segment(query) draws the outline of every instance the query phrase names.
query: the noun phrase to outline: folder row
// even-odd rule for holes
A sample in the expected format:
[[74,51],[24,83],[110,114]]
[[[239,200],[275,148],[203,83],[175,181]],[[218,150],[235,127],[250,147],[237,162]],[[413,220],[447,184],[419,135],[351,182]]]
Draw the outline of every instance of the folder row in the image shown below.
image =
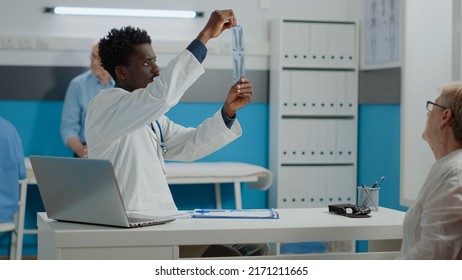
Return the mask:
[[356,115],[357,109],[357,84],[356,73],[352,71],[335,71],[323,70],[319,71],[311,70],[284,70],[281,74],[280,103],[280,110],[283,115]]
[[356,67],[357,62],[356,53],[356,31],[354,22],[336,23],[330,22],[283,21],[282,30],[283,34],[282,38],[283,42],[282,57],[282,65],[285,67],[322,67],[327,66],[329,67],[352,68]]
[[278,188],[277,205],[281,208],[325,207],[330,204],[349,203],[356,204],[355,167],[351,166],[281,166],[278,181]]
[[313,163],[330,163],[334,164],[343,163],[355,163],[356,159],[357,127],[355,119],[282,119],[280,130],[280,145],[279,151],[281,164],[302,163],[310,164]]

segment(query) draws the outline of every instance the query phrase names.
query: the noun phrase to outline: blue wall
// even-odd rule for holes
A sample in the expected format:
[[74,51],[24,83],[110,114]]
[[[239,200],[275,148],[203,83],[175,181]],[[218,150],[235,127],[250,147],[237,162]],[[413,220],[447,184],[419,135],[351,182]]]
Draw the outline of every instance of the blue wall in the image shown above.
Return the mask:
[[[198,161],[236,161],[259,165],[264,167],[268,167],[268,125],[269,121],[267,104],[250,104],[238,112],[238,118],[244,134],[239,138],[215,153]],[[174,122],[190,127],[195,127],[201,123],[204,119],[211,116],[222,107],[222,103],[181,103],[170,110],[167,114]],[[182,185],[171,187],[174,198],[177,204],[180,209],[191,209],[198,208],[215,207],[215,199],[213,185],[198,186],[208,190],[206,193],[198,192],[196,186],[189,187]],[[266,192],[256,190],[247,188],[242,188],[243,202],[243,208],[263,208],[267,207],[267,196]],[[231,184],[225,184],[221,187],[223,203],[223,208],[235,208],[234,199],[234,192]]]
[[379,180],[381,176],[386,176],[381,186],[379,197],[379,205],[386,207],[403,211],[408,210],[399,204],[400,194],[400,105],[362,105],[359,109],[359,119],[358,128],[359,132],[358,143],[358,184],[364,183],[370,185]]
[[[407,210],[399,205],[400,149],[400,105],[361,105],[359,111],[358,182],[373,183],[381,176],[385,176],[380,193],[380,205],[400,210]],[[16,126],[23,141],[24,151],[27,156],[33,154],[42,155],[71,156],[71,152],[62,143],[59,134],[59,126],[62,107],[62,102],[0,101],[0,115],[9,120]],[[268,133],[269,127],[268,104],[250,104],[238,113],[239,120],[243,129],[243,136],[221,150],[200,161],[239,161],[268,167]],[[198,207],[215,207],[213,185],[171,186],[173,195],[180,209],[190,209]],[[187,126],[196,126],[204,119],[215,113],[223,105],[219,103],[181,103],[172,109],[167,115],[177,123]],[[34,186],[29,189],[27,205],[26,227],[35,227],[37,211],[44,211],[37,188]],[[267,193],[243,187],[243,208],[262,208],[267,207]],[[223,208],[234,208],[234,194],[230,185],[222,185]],[[35,236],[25,236],[23,256],[35,256],[37,253]],[[6,256],[9,239],[9,234],[1,234],[0,239],[0,256]],[[365,244],[360,242],[358,246],[359,250],[364,250]]]
[[[361,105],[359,108],[359,118],[358,129],[359,133],[358,142],[358,184],[364,183],[370,185],[377,181],[381,176],[385,176],[379,195],[379,205],[397,210],[406,211],[407,209],[399,204],[400,194],[400,105]],[[357,242],[357,251],[367,251],[367,241]]]

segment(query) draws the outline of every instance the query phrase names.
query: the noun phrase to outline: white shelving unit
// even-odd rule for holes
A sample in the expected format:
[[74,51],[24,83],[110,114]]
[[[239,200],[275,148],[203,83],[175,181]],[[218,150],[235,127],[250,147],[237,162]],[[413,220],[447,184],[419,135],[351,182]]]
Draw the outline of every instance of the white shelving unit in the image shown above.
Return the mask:
[[[270,122],[269,165],[274,177],[272,186],[269,193],[270,207],[287,208],[326,207],[330,204],[349,203],[355,204],[356,196],[358,105],[358,26],[356,21],[337,21],[290,19],[278,18],[271,23],[270,100]],[[354,242],[326,242],[326,252],[339,251],[354,251]],[[277,244],[277,252],[285,253],[281,246],[286,246],[285,254],[297,246],[302,249],[305,244]]]
[[273,184],[270,190],[270,206],[280,208],[317,207],[326,207],[330,204],[347,203],[356,203],[355,191],[357,166],[358,72],[358,29],[356,21],[337,21],[286,19],[278,18],[271,23],[270,120],[270,168],[274,176]]

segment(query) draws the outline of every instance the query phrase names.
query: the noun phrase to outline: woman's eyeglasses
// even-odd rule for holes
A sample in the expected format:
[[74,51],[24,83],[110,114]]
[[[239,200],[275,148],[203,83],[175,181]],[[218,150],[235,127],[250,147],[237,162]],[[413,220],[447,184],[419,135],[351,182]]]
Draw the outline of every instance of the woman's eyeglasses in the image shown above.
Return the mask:
[[429,112],[432,111],[435,106],[438,107],[445,109],[448,109],[448,107],[443,106],[430,101],[427,101],[426,106],[426,108]]

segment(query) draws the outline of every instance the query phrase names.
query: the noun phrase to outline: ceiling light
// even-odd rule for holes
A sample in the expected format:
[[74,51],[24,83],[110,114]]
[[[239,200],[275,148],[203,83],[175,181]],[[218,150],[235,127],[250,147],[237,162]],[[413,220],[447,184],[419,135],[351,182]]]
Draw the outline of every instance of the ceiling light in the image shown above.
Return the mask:
[[184,10],[162,10],[140,9],[105,8],[77,7],[45,7],[44,10],[45,13],[52,13],[60,15],[79,15],[102,16],[116,16],[139,17],[150,17],[173,18],[190,18],[203,17],[204,13],[200,12]]

